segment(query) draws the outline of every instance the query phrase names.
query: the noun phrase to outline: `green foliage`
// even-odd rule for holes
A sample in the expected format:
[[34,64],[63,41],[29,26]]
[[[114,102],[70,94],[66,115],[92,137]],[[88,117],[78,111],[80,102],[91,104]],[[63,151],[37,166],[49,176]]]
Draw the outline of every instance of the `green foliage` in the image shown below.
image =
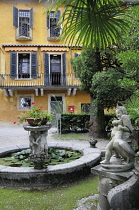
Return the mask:
[[121,17],[124,15],[125,11],[118,0],[96,0],[98,1],[78,0],[75,1],[71,0],[55,0],[47,10],[47,12],[53,11],[54,9],[58,10],[64,2],[65,3],[65,7],[60,19],[59,23],[62,23],[63,27],[62,28],[62,37],[64,41],[70,45],[74,44],[77,46],[81,44],[86,47],[90,46],[93,48],[104,48],[118,42],[120,38],[120,31],[126,31],[128,27],[128,21]]
[[89,125],[90,117],[89,115],[81,114],[72,114],[68,113],[70,114],[62,114],[61,117],[61,133],[76,132],[84,132],[88,131]]
[[119,84],[119,79],[122,79],[124,76],[124,74],[122,73],[120,68],[117,68],[113,69],[109,69],[105,71],[99,72],[98,72],[93,76],[92,81],[91,93],[93,94],[93,99],[94,99],[93,103],[97,105],[97,109],[99,107],[103,107],[109,109],[115,107],[117,103],[117,101],[122,101],[131,96],[132,92],[132,91],[122,88]]
[[126,108],[130,116],[132,123],[132,124],[134,127],[135,128],[139,128],[139,94],[137,91],[136,94],[135,94],[130,98],[131,99],[127,101],[127,105],[124,105]]
[[121,52],[117,54],[117,57],[120,61],[122,65],[121,65],[126,75],[126,78],[120,79],[119,82],[121,86],[121,87],[125,88],[129,90],[134,89],[134,90],[137,88],[139,80],[139,52],[138,54],[139,46],[139,20],[139,6],[133,6],[135,7],[131,7],[128,13],[129,14],[125,14],[125,17],[128,21],[130,18],[129,30],[121,34],[121,43],[122,43],[120,47]]
[[139,63],[139,55],[138,50],[130,49],[132,50],[127,50],[120,53],[119,53],[118,57],[122,63],[122,66],[126,74],[127,78],[133,79],[136,80],[138,75]]
[[[67,163],[77,159],[81,157],[82,155],[79,151],[73,150],[75,151],[70,151],[62,149],[50,148],[48,148],[48,159],[45,161],[44,166],[45,167],[47,167],[49,165],[57,165],[63,163]],[[0,158],[0,163],[1,165],[23,167],[33,167],[33,163],[29,160],[30,153],[30,149],[26,149],[16,153],[14,153],[10,156],[12,157]]]
[[139,49],[139,38],[138,40],[139,34],[139,6],[137,5],[138,6],[130,7],[130,9],[128,9],[128,13],[125,13],[125,20],[126,18],[128,22],[129,20],[129,26],[128,30],[123,32],[121,30],[121,36],[122,34],[121,39],[122,47],[124,51],[127,50],[133,49],[134,50]]
[[18,124],[20,124],[24,122],[24,120],[25,122],[27,118],[34,118],[32,119],[36,120],[36,122],[34,122],[34,124],[40,126],[41,124],[41,122],[37,122],[37,118],[38,119],[42,119],[40,120],[46,119],[47,122],[51,122],[53,117],[53,115],[52,114],[48,114],[48,111],[44,111],[43,112],[42,107],[39,107],[35,106],[35,104],[33,101],[30,109],[29,107],[29,110],[20,114],[19,118],[18,116],[19,121]]
[[89,48],[87,48],[82,51],[81,55],[73,59],[71,59],[71,63],[76,74],[79,78],[81,82],[81,88],[90,94],[90,90],[92,83],[92,78],[96,71],[97,73],[98,69],[98,65],[96,61],[96,54],[93,49]]
[[81,89],[82,89],[91,95],[93,99],[93,103],[96,107],[96,111],[101,108],[103,109],[105,108],[109,109],[115,107],[117,102],[117,101],[124,100],[130,96],[132,94],[133,90],[122,87],[119,81],[124,79],[122,78],[127,78],[126,72],[124,72],[116,58],[116,50],[112,49],[113,48],[104,50],[99,54],[95,52],[91,49],[90,48],[88,49],[84,49],[80,56],[76,57],[76,58],[71,60],[71,62],[75,71],[81,82]]
[[111,131],[112,127],[113,127],[112,123],[113,119],[117,116],[114,114],[105,114],[105,130],[107,131]]

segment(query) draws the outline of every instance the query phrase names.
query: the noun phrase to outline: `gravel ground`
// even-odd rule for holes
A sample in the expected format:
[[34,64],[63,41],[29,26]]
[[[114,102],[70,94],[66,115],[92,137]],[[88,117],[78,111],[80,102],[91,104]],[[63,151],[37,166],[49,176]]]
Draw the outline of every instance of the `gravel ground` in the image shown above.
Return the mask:
[[[28,132],[24,130],[23,125],[5,124],[0,124],[0,147],[10,146],[20,144],[29,144],[29,134]],[[54,139],[52,135],[57,133],[57,129],[54,127],[53,127],[48,131],[48,135],[47,139],[49,143],[50,140],[52,142],[57,140],[55,139]],[[109,140],[105,140],[101,139],[97,142],[96,147],[102,150],[105,150],[106,145],[108,144]],[[85,144],[89,144],[88,141],[85,141],[81,140],[79,141]],[[75,141],[79,142],[78,140],[73,140],[71,141]]]
[[[25,144],[29,145],[29,132],[25,131],[23,127],[23,125],[14,125],[0,124],[0,147],[10,146],[18,144]],[[56,129],[55,128],[51,128],[48,132],[48,141],[53,141],[55,140],[51,138],[52,134],[56,132]]]

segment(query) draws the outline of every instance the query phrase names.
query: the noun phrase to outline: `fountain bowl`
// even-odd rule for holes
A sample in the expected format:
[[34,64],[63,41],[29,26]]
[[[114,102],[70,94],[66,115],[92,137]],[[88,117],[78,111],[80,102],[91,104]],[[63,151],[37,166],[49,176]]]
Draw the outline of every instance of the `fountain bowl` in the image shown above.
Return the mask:
[[[67,142],[60,141],[58,142],[54,142],[48,143],[48,147],[53,148],[72,150],[76,150],[80,151],[83,155],[78,159],[65,164],[55,165],[48,166],[47,169],[41,169],[39,170],[32,167],[12,167],[8,166],[0,165],[0,186],[10,186],[33,187],[40,187],[56,185],[60,185],[66,183],[70,183],[81,179],[91,174],[91,168],[99,164],[101,157],[101,151],[97,148],[91,148],[89,144],[88,145],[81,144],[83,143]],[[0,148],[0,157],[4,157],[7,156],[12,153],[20,151],[24,149],[28,148],[28,145],[16,145],[16,146]]]

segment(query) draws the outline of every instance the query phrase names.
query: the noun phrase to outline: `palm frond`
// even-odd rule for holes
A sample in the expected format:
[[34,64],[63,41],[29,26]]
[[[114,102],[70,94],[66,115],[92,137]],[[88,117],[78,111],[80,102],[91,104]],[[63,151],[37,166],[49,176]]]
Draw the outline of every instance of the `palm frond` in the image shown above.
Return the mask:
[[57,11],[61,5],[65,3],[65,9],[60,19],[59,23],[63,25],[61,38],[69,45],[75,44],[73,45],[78,45],[82,44],[83,46],[87,47],[91,45],[93,47],[104,48],[115,43],[119,41],[121,29],[122,31],[126,31],[129,24],[128,24],[126,20],[122,19],[124,13],[124,9],[120,6],[119,0],[64,0],[55,0],[48,9],[47,12],[51,12],[54,7]]

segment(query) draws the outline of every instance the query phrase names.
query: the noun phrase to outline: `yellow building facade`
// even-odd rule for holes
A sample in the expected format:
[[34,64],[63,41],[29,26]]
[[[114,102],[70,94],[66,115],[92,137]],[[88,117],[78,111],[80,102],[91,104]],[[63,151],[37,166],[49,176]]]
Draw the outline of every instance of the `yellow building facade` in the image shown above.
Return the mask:
[[73,46],[66,46],[59,37],[62,30],[62,24],[59,28],[57,24],[61,14],[64,9],[64,5],[56,12],[51,12],[49,16],[45,12],[48,6],[45,1],[31,0],[0,0],[0,80],[0,122],[8,123],[12,123],[17,120],[17,116],[22,112],[28,110],[31,106],[32,101],[37,105],[42,107],[50,113],[59,113],[70,112],[70,108],[72,107],[74,113],[79,113],[82,111],[82,107],[90,103],[90,97],[86,92],[79,90],[80,81],[76,76],[71,66],[70,59],[81,53],[81,47],[75,50]]

